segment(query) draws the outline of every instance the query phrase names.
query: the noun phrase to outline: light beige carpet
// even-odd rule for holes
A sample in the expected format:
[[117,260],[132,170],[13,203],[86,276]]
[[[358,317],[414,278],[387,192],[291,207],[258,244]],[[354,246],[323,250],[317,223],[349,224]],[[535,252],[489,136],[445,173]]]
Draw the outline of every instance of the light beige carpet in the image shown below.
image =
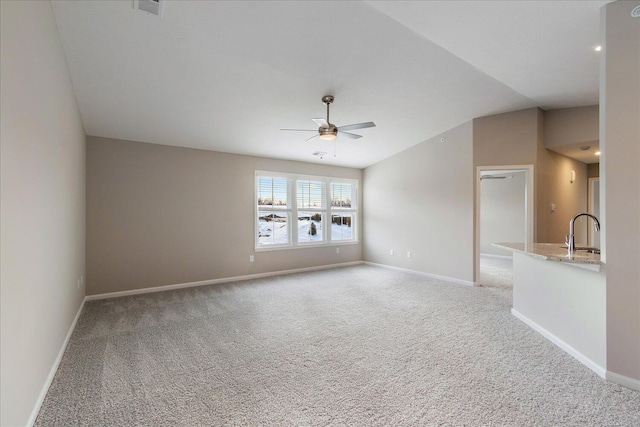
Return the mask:
[[501,288],[512,289],[513,283],[513,262],[512,258],[500,258],[482,255],[480,257],[480,276],[479,285],[486,287]]
[[490,426],[640,426],[640,394],[601,379],[510,314],[510,290],[506,287],[465,287],[415,275],[364,265],[316,272],[113,299],[87,303],[37,420],[36,426],[102,426],[335,425],[387,426],[391,425]]

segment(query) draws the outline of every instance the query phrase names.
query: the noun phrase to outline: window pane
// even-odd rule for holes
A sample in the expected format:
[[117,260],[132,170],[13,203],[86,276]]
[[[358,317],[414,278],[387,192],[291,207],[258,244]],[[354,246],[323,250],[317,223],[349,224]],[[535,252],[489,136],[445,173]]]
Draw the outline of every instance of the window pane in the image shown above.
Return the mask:
[[351,214],[331,214],[331,239],[335,241],[340,240],[353,240],[353,229],[352,225],[353,215]]
[[276,208],[287,208],[287,179],[283,178],[262,177],[260,176],[257,183],[258,186],[257,193],[258,200],[257,201],[258,206],[268,206]]
[[344,243],[355,242],[358,216],[357,205],[357,195],[358,181],[333,177],[310,176],[271,171],[256,171],[255,208],[258,216],[255,223],[256,249],[269,250],[287,247],[293,248],[316,244],[321,245],[334,241]]
[[298,211],[298,242],[323,242],[322,219],[322,214],[317,212],[308,212]]
[[331,183],[331,204],[332,208],[352,208],[352,185],[348,183]]
[[285,244],[289,243],[288,228],[288,213],[269,211],[258,211],[258,230],[259,244]]
[[296,184],[297,188],[297,204],[298,208],[322,208],[324,204],[323,202],[324,186],[322,182],[314,181],[303,181],[299,180]]

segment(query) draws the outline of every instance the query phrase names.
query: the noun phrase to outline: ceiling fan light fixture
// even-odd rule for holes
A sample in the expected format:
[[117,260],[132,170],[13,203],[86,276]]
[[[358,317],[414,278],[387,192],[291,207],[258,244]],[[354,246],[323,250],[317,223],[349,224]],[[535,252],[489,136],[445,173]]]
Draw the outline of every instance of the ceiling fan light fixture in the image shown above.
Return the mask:
[[319,130],[319,138],[322,140],[328,141],[335,140],[337,136],[337,128],[334,126],[327,128],[320,127]]

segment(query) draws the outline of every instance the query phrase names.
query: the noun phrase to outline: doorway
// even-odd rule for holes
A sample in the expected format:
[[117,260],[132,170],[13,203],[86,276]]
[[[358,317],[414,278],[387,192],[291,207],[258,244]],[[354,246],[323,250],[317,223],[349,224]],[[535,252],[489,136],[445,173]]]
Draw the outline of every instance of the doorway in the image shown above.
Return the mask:
[[492,243],[507,242],[515,242],[530,243],[534,241],[534,208],[533,165],[507,165],[503,166],[477,166],[476,187],[475,255],[474,279],[476,285],[481,285],[481,267],[499,262],[506,263],[511,263],[511,252],[492,247]]

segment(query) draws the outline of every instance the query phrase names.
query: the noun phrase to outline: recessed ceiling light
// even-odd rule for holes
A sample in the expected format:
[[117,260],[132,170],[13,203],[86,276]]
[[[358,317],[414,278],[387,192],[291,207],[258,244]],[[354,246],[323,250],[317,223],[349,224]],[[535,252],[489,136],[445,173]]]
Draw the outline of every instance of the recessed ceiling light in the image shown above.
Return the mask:
[[600,45],[596,45],[594,48],[594,49],[596,52],[600,52],[602,50],[602,46]]
[[579,148],[581,149],[579,150],[586,151],[590,149],[590,146],[583,146]]
[[596,156],[600,156],[601,152],[599,151],[598,151],[594,153]]

